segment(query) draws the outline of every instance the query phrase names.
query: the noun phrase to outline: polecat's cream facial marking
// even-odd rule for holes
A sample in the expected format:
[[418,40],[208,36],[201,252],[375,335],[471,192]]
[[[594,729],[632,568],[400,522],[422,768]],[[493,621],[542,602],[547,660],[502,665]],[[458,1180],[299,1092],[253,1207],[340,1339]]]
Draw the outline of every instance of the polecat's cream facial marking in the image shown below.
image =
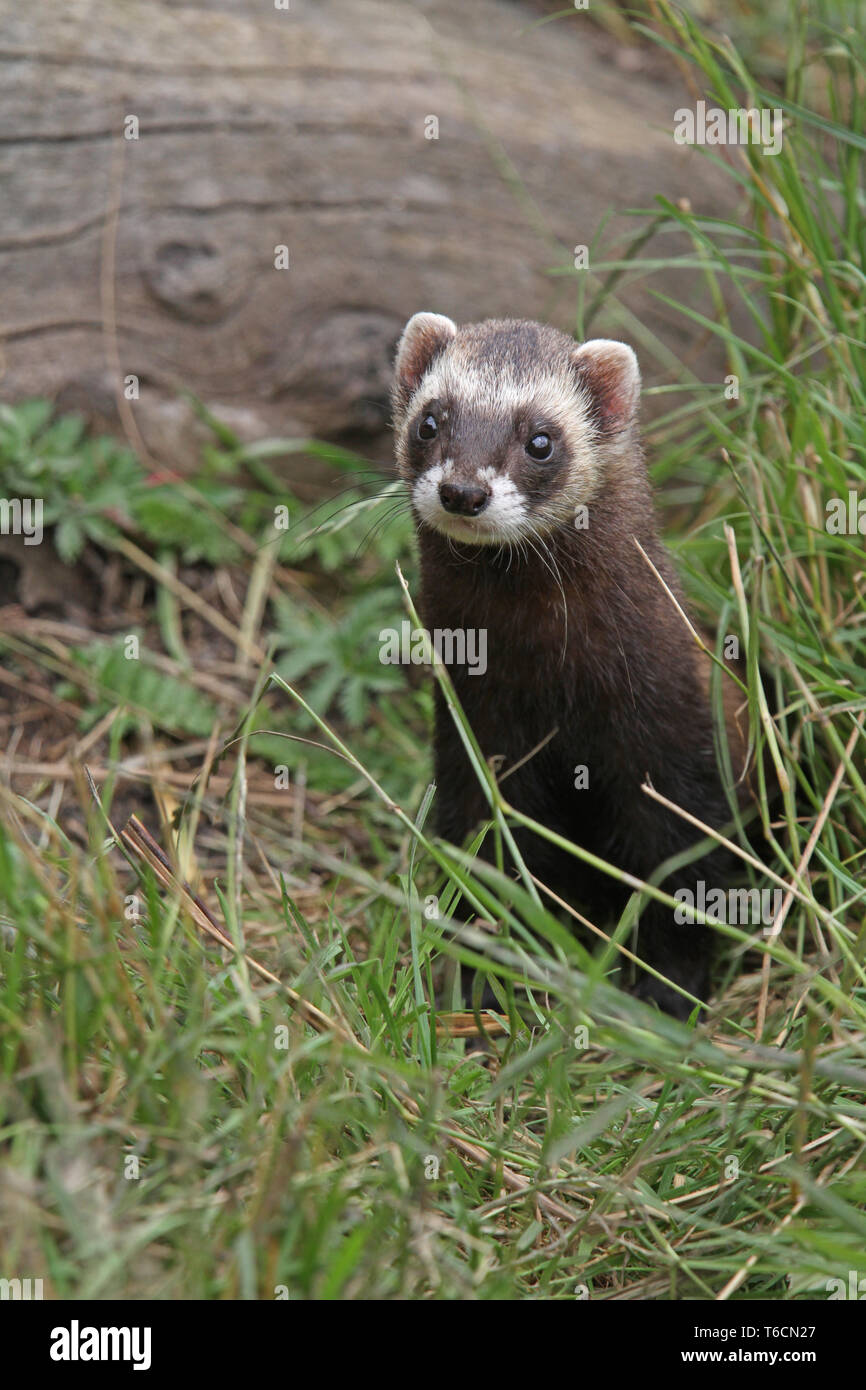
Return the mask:
[[433,464],[420,475],[411,490],[413,505],[421,521],[454,539],[476,543],[501,543],[518,539],[524,534],[528,516],[527,505],[511,478],[496,474],[492,468],[478,469],[476,486],[463,484],[453,468],[453,460],[445,460],[443,464]]
[[589,503],[603,482],[605,469],[614,468],[630,449],[640,381],[635,354],[624,344],[599,339],[579,346],[556,330],[536,324],[497,319],[459,329],[444,316],[422,313],[409,320],[397,352],[394,400],[398,466],[409,488],[419,522],[463,543],[502,545],[541,535],[571,521],[576,507]]

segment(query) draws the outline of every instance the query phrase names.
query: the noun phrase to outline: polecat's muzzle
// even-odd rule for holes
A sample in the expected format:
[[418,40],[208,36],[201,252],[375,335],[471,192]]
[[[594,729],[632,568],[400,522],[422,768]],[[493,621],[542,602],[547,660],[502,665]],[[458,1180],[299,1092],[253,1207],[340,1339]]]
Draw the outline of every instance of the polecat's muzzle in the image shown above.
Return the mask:
[[442,483],[437,491],[444,510],[452,514],[475,517],[486,508],[490,499],[490,493],[485,487],[448,483]]

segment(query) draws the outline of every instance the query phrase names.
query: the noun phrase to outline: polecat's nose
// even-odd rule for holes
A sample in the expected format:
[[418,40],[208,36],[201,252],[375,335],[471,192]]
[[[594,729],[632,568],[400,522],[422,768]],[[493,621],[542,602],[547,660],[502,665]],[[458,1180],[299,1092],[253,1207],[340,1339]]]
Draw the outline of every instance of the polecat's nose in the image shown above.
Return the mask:
[[482,512],[489,502],[489,493],[484,487],[442,483],[439,488],[439,497],[443,507],[448,513],[470,516],[475,516]]

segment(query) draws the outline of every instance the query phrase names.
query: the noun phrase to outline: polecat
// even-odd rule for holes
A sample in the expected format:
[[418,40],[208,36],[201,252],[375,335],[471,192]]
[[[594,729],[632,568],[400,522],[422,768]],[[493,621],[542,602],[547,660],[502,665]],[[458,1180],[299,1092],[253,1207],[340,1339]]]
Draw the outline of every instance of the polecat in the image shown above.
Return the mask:
[[[673,566],[657,535],[651,492],[636,428],[641,379],[634,351],[621,342],[594,339],[580,345],[547,325],[497,319],[460,327],[441,315],[419,312],[408,321],[397,350],[393,398],[398,470],[409,490],[420,552],[422,620],[428,629],[487,629],[487,665],[484,675],[453,663],[449,672],[483,754],[508,772],[507,800],[527,815],[643,880],[698,838],[693,828],[640,791],[647,777],[662,794],[715,828],[731,818],[718,769],[704,658],[635,540],[682,604]],[[487,804],[438,687],[434,720],[438,833],[458,845],[487,814]],[[708,994],[712,934],[700,925],[678,925],[670,908],[651,900],[641,912],[637,951],[647,963],[703,1000]],[[514,836],[532,872],[560,896],[596,916],[621,911],[629,890],[530,832]],[[717,849],[664,879],[666,890],[722,882],[731,875],[727,857]],[[687,1017],[693,1007],[676,991],[643,972],[637,991],[676,1016]],[[743,750],[733,729],[735,757]]]

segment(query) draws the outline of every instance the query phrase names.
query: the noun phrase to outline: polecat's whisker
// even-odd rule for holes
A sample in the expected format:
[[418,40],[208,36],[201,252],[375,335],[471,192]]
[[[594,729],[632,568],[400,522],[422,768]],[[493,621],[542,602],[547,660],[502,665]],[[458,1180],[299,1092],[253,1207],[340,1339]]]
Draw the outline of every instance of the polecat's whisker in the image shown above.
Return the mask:
[[383,530],[399,516],[409,513],[411,509],[407,501],[401,500],[374,521],[362,537],[354,553],[354,557],[356,560],[371,543],[377,538],[379,533]]
[[[318,523],[309,534],[315,534],[344,511],[360,503],[374,504],[378,496],[384,499],[391,495],[390,489],[397,485],[398,480],[380,475],[377,480],[371,476],[369,481],[359,484],[350,484],[325,498],[301,515],[287,530],[287,534],[311,520],[318,513],[328,508],[335,500],[349,496],[349,500],[329,512],[322,522]],[[349,495],[360,493],[364,487],[377,488],[379,492],[367,497]]]

